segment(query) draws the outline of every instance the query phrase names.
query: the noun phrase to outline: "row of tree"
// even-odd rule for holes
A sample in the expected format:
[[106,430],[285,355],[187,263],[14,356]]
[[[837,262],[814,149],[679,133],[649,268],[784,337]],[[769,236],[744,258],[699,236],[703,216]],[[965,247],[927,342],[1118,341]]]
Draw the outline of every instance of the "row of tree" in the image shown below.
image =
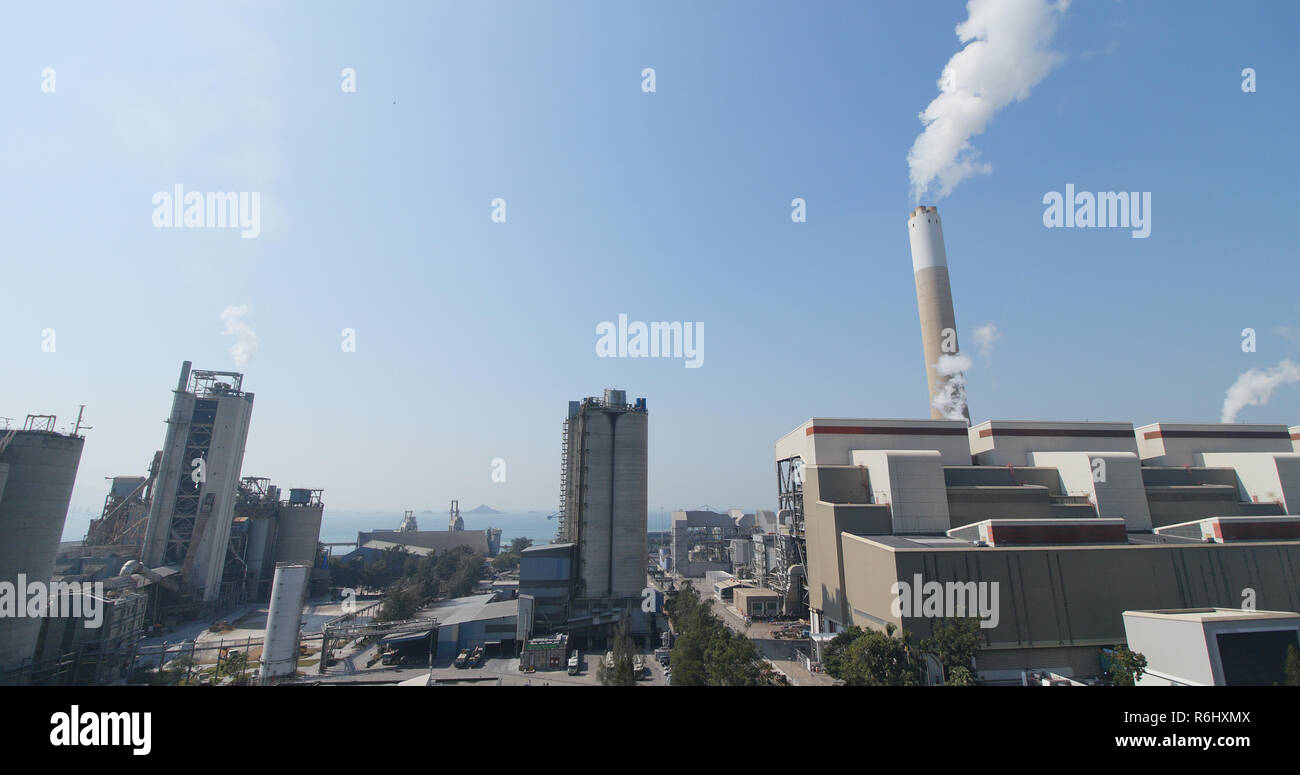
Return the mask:
[[972,663],[978,644],[979,622],[977,618],[936,619],[930,637],[915,643],[909,633],[900,634],[893,623],[887,624],[884,632],[851,626],[835,637],[826,647],[821,657],[826,673],[852,686],[899,686],[926,685],[928,671],[927,662],[937,665],[945,685],[975,685]]
[[518,537],[512,540],[510,548],[506,551],[498,554],[491,562],[493,570],[498,573],[513,571],[519,569],[521,552],[533,544],[532,538]]
[[775,684],[774,676],[752,640],[743,634],[731,631],[713,611],[710,602],[702,599],[693,585],[688,584],[667,594],[665,611],[676,633],[676,639],[670,654],[673,685],[698,686],[754,686]]
[[[900,634],[893,623],[886,624],[885,631],[866,630],[853,626],[840,633],[826,647],[822,661],[828,674],[852,686],[905,686],[926,684],[929,671],[937,669],[939,679],[946,686],[975,686],[974,658],[979,645],[979,618],[941,618],[935,621],[930,636],[914,643],[910,633]],[[1106,670],[1102,677],[1103,684],[1133,686],[1148,665],[1143,655],[1120,645],[1106,652]]]
[[484,557],[466,546],[459,546],[431,555],[415,555],[400,547],[390,547],[371,563],[359,558],[347,561],[338,560],[331,564],[332,579],[338,586],[384,590],[385,596],[377,615],[380,620],[391,621],[411,618],[428,601],[441,597],[459,597],[470,593],[483,574]]

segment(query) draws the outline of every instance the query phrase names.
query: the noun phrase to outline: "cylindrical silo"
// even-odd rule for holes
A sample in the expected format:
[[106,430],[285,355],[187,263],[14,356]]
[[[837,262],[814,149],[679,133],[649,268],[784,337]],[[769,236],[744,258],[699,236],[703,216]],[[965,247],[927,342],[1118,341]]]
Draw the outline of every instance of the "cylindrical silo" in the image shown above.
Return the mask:
[[[935,419],[949,419],[936,405],[935,398],[945,392],[948,382],[956,374],[940,372],[936,367],[944,355],[955,356],[959,353],[953,304],[941,220],[934,206],[918,206],[909,217],[909,234],[929,393],[931,417]],[[962,415],[969,421],[969,408],[965,405],[964,388],[960,403]]]
[[[43,587],[50,582],[64,527],[84,441],[83,437],[36,430],[0,430],[0,581],[14,586],[20,606],[31,595],[17,588],[21,578],[23,584],[39,583]],[[41,619],[23,616],[0,616],[0,681],[4,680],[3,673],[34,657]]]
[[647,531],[647,470],[648,448],[647,414],[643,406],[628,406],[624,391],[606,390],[604,401],[584,401],[577,416],[570,419],[568,431],[573,458],[569,458],[572,502],[569,507],[577,524],[568,528],[568,539],[579,543],[579,598],[638,597],[645,586]]
[[618,597],[637,597],[646,585],[648,490],[648,417],[645,411],[627,411],[609,415],[614,421],[613,506],[611,594]]
[[311,567],[300,564],[281,564],[276,566],[261,658],[261,678],[263,683],[273,682],[278,679],[291,676],[296,672],[302,609]]

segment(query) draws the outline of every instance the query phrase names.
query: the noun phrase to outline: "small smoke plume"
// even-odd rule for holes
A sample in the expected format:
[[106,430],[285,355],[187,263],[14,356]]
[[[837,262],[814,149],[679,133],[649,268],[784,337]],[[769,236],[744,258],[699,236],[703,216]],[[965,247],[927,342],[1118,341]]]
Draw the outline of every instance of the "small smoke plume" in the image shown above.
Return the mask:
[[257,351],[259,342],[255,330],[242,319],[247,315],[251,315],[252,309],[248,304],[238,306],[230,306],[221,312],[220,317],[224,324],[223,335],[232,335],[236,337],[236,342],[228,349],[237,367],[244,368]]
[[933,397],[932,404],[944,415],[945,419],[962,420],[966,419],[967,399],[964,371],[971,368],[972,362],[968,356],[960,353],[941,355],[934,367],[939,375],[948,377],[942,389]]
[[1251,369],[1239,376],[1226,392],[1221,414],[1221,423],[1233,423],[1237,421],[1237,416],[1245,406],[1259,406],[1267,404],[1276,388],[1282,385],[1300,382],[1300,366],[1288,359],[1282,361],[1276,366],[1266,369]]
[[976,327],[973,331],[973,338],[982,358],[987,366],[991,366],[991,356],[996,343],[1003,338],[995,323],[991,322]]
[[924,128],[907,154],[913,195],[918,202],[937,178],[941,187],[939,197],[947,196],[961,181],[975,174],[988,174],[992,166],[978,161],[978,151],[970,145],[969,139],[984,132],[995,113],[1013,101],[1023,101],[1064,57],[1048,48],[1058,23],[1068,7],[1069,0],[970,0],[967,5],[968,18],[956,27],[956,34],[965,47],[949,60],[939,80],[940,93],[919,116]]

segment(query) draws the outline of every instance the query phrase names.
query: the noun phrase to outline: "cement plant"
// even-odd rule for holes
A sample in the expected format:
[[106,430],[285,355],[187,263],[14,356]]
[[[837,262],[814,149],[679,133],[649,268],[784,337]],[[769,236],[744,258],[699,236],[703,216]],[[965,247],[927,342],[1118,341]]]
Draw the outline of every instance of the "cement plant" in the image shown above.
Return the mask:
[[[919,323],[929,418],[851,417],[812,417],[772,442],[773,509],[673,510],[668,530],[648,530],[650,400],[615,389],[570,401],[562,417],[555,535],[544,541],[516,540],[503,547],[501,529],[466,530],[457,500],[450,503],[446,530],[422,530],[411,510],[393,528],[363,531],[351,542],[321,542],[327,495],[317,482],[278,483],[243,470],[255,399],[242,373],[180,366],[157,451],[139,450],[146,472],[111,477],[101,512],[80,542],[60,543],[82,450],[94,441],[80,414],[71,432],[58,432],[52,415],[32,415],[0,435],[0,578],[21,580],[0,621],[0,680],[19,685],[228,684],[514,685],[687,684],[689,628],[711,620],[743,646],[735,681],[773,686],[850,684],[835,664],[845,633],[884,632],[902,642],[927,643],[955,627],[970,626],[971,653],[954,665],[927,654],[907,683],[1051,686],[1109,683],[1126,654],[1143,656],[1133,681],[1142,685],[1266,685],[1284,680],[1282,655],[1300,631],[1300,425],[985,420],[971,424],[961,359],[942,223],[936,207],[918,206],[907,219]],[[1256,609],[1242,598],[1267,600],[1275,610]],[[147,401],[167,406],[161,384]],[[91,610],[99,626],[81,626]]]

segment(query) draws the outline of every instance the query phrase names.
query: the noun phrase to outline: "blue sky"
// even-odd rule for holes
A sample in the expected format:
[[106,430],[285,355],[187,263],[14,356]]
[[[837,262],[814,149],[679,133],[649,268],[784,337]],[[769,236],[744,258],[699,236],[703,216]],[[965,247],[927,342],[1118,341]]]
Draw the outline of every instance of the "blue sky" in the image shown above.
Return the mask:
[[[9,10],[0,37],[2,254],[0,416],[57,412],[61,426],[85,402],[90,426],[72,508],[98,508],[111,475],[140,474],[159,445],[181,360],[209,369],[234,369],[219,314],[230,305],[249,305],[260,347],[245,368],[245,388],[257,394],[243,473],[324,490],[328,508],[443,510],[448,499],[512,510],[554,510],[565,403],[615,385],[650,403],[650,506],[774,507],[773,441],[810,416],[927,417],[928,408],[905,220],[911,204],[906,157],[967,12],[963,3],[393,3],[29,4]],[[973,142],[993,172],[967,180],[941,202],[960,334],[969,353],[972,328],[993,321],[1004,338],[968,373],[972,418],[1217,421],[1225,390],[1241,372],[1300,356],[1300,346],[1278,330],[1300,327],[1293,217],[1300,72],[1293,45],[1300,7],[1290,3],[1074,2],[1052,44],[1065,58],[1024,100],[1007,106]],[[1044,229],[1042,196],[1069,183],[1084,191],[1152,191],[1152,236],[1133,240],[1126,229]],[[598,359],[595,326],[622,313],[631,319],[704,322],[705,364],[695,370],[674,359]],[[230,229],[154,229],[152,195],[180,183],[192,191],[260,191],[261,236],[246,240]],[[1267,405],[1245,408],[1241,421],[1300,423],[1300,385],[1283,385]],[[1241,352],[1241,329],[1258,330],[1258,352]],[[807,223],[791,222],[791,198],[807,200]],[[1242,68],[1257,70],[1258,92],[1242,93]],[[507,223],[492,223],[490,201],[507,200]],[[340,90],[342,68],[356,68],[357,92]],[[341,329],[356,329],[356,353],[341,351]],[[642,92],[642,68],[656,68],[656,93]],[[506,483],[491,481],[491,460],[506,460]],[[56,91],[41,91],[44,67],[55,68]],[[56,352],[41,351],[44,328],[56,330]],[[71,517],[65,534],[80,537],[86,520]]]

